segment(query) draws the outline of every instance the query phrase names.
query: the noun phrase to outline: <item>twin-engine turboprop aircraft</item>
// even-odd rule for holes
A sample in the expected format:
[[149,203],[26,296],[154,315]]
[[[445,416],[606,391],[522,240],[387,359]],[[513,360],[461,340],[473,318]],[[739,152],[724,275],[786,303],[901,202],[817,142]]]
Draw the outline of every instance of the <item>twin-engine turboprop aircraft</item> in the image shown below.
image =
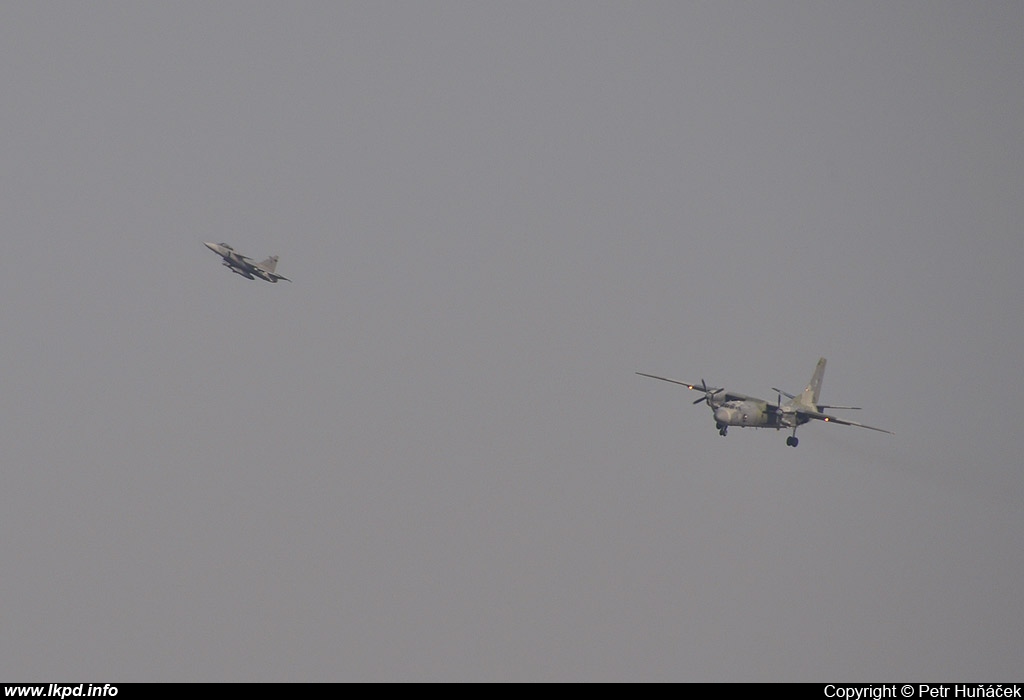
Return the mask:
[[[795,447],[799,442],[796,436],[796,428],[813,420],[865,428],[891,434],[891,431],[843,419],[823,412],[836,409],[861,410],[857,407],[832,406],[818,403],[826,362],[826,358],[820,358],[810,382],[800,394],[793,395],[774,388],[778,396],[775,405],[768,401],[720,388],[708,387],[702,379],[699,385],[659,376],[639,372],[635,374],[681,385],[691,390],[703,391],[704,396],[692,403],[706,402],[714,416],[716,427],[721,435],[726,436],[729,426],[767,428],[792,430],[792,434],[785,440],[787,445]],[[784,403],[780,400],[783,395],[789,399]]]

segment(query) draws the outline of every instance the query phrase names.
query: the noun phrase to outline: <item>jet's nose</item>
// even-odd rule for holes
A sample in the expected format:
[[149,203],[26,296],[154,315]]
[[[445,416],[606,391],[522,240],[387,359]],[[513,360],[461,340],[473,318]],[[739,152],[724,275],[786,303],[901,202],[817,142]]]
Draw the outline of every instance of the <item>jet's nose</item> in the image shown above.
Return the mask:
[[218,247],[216,244],[209,242],[204,242],[204,245],[211,250],[215,252],[218,252]]

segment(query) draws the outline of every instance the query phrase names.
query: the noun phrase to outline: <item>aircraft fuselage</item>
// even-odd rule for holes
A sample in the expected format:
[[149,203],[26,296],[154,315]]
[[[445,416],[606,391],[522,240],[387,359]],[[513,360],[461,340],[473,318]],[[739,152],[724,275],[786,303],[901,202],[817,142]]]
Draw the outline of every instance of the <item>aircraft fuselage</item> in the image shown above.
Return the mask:
[[714,412],[714,418],[717,425],[722,426],[753,427],[760,427],[780,429],[789,428],[806,423],[807,419],[766,402],[753,400],[734,400],[725,402],[715,407]]
[[274,272],[278,257],[274,255],[261,263],[256,263],[247,257],[238,253],[229,245],[225,243],[218,244],[206,242],[205,246],[222,257],[222,264],[241,276],[251,280],[258,278],[273,283],[282,280],[291,281],[286,278]]

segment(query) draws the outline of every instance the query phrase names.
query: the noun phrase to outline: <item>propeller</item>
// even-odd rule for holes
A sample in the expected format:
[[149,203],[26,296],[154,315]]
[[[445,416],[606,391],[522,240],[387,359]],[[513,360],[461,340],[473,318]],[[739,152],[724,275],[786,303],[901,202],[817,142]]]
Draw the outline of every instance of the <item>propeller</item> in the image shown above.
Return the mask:
[[692,403],[695,405],[703,401],[707,403],[708,406],[714,408],[712,401],[715,395],[725,390],[723,389],[719,389],[709,390],[703,378],[701,379],[701,388],[705,395]]
[[796,412],[792,406],[788,405],[784,410],[781,405],[781,396],[784,395],[793,400],[794,396],[777,388],[771,388],[777,392],[777,407],[776,409],[780,426],[792,427],[795,423]]

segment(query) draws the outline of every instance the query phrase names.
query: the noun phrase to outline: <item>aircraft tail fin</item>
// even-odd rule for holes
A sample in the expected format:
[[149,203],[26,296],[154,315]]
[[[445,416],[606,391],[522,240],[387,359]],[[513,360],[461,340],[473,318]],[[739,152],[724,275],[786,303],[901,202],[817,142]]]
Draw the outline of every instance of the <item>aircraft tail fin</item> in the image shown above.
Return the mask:
[[826,364],[826,358],[822,357],[819,360],[809,383],[797,398],[798,402],[804,405],[811,406],[816,406],[818,402],[821,390],[821,386]]
[[275,271],[276,265],[278,261],[278,255],[272,255],[265,260],[260,263],[260,267],[272,273]]

